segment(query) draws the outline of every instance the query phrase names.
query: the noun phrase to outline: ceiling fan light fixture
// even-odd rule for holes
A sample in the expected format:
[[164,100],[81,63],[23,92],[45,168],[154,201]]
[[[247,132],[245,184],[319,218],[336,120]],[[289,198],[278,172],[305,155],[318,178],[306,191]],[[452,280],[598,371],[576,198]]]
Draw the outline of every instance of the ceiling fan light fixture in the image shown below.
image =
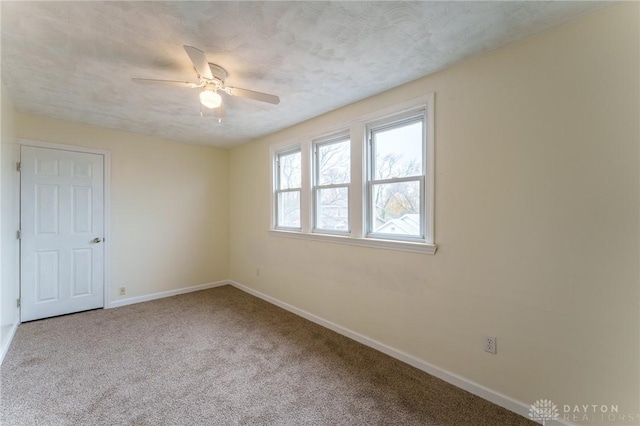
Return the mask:
[[222,101],[222,97],[216,92],[211,90],[204,90],[199,95],[201,103],[206,107],[212,109],[216,108],[220,106]]
[[[219,108],[215,115],[224,116],[224,107],[222,103],[222,98],[218,91],[224,91],[226,95],[231,96],[250,99],[277,105],[280,101],[278,96],[225,85],[225,81],[228,74],[226,70],[220,66],[209,62],[208,61],[204,52],[192,46],[184,45],[184,48],[195,69],[198,79],[198,83],[186,81],[133,78],[134,82],[139,83],[191,88],[197,88],[201,90],[199,94],[201,105],[209,109],[214,109]],[[202,114],[202,107],[199,112]]]

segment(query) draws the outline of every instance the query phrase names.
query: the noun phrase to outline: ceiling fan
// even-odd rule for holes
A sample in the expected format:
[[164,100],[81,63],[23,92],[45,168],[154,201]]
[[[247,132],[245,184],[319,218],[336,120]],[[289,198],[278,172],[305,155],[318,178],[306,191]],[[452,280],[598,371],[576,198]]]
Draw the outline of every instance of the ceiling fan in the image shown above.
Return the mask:
[[275,104],[279,104],[280,100],[278,96],[225,85],[225,81],[228,74],[225,69],[218,65],[209,63],[203,51],[191,46],[184,45],[184,49],[192,62],[198,77],[198,83],[182,81],[152,79],[136,78],[131,78],[135,83],[152,84],[192,88],[203,88],[199,95],[202,105],[210,109],[218,108],[222,106],[222,97],[218,92],[223,92],[228,95],[234,96]]

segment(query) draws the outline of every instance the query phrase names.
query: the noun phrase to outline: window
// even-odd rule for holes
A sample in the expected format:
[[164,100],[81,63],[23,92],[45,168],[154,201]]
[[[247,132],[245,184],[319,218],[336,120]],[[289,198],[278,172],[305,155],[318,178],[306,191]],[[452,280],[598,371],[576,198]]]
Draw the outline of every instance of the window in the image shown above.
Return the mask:
[[434,241],[434,144],[433,93],[395,107],[364,116],[321,133],[328,136],[315,137],[310,135],[271,148],[273,173],[272,220],[270,235],[274,236],[307,239],[327,242],[432,254],[437,250]]
[[424,200],[425,178],[425,120],[424,111],[416,115],[412,114],[407,117],[393,118],[367,126],[368,144],[367,216],[367,236],[374,238],[384,238],[414,240],[425,240],[425,204]]
[[276,155],[276,186],[275,195],[276,199],[275,203],[277,212],[276,217],[276,227],[281,228],[300,229],[301,225],[301,211],[300,207],[302,182],[301,165],[301,153],[300,149],[279,153]]
[[328,139],[324,139],[313,143],[314,167],[314,181],[313,192],[314,214],[314,232],[330,232],[345,233],[349,231],[349,188],[351,179],[350,154],[350,140],[348,134]]

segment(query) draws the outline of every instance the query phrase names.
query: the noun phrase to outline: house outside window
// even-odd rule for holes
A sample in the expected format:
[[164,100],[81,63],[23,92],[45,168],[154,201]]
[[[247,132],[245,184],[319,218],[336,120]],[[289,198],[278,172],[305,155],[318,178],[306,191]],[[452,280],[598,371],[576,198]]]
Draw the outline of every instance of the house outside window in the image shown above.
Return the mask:
[[425,132],[425,111],[416,111],[404,116],[389,118],[367,126],[368,175],[367,188],[367,236],[375,238],[384,238],[414,240],[425,240],[425,202],[424,198],[426,173],[425,149],[426,145]]
[[430,94],[353,120],[335,129],[299,137],[271,147],[273,180],[272,210],[270,235],[274,236],[322,241],[359,246],[433,254],[437,251],[434,242],[434,144],[434,95]]

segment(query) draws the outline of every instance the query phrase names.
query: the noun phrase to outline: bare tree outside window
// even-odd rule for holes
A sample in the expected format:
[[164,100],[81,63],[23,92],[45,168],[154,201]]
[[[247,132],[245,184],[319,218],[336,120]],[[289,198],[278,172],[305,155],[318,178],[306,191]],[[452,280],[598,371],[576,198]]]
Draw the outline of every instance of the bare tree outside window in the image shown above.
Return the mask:
[[314,186],[315,202],[315,229],[329,231],[345,232],[349,230],[349,195],[350,173],[350,139],[346,137],[330,139],[314,143],[315,169],[315,182]]
[[272,151],[273,191],[270,234],[285,237],[323,241],[434,254],[437,248],[433,241],[434,175],[433,93],[398,107],[393,114],[387,109],[355,119],[339,129],[325,130],[315,137],[300,137],[274,145]]
[[301,188],[301,155],[300,150],[296,152],[283,154],[279,156],[279,183],[280,189]]
[[[396,219],[405,214],[419,214],[420,206],[420,197],[419,188],[406,183],[394,183],[386,185],[378,185],[374,186],[374,204],[376,208],[376,217],[380,220],[385,222],[392,219]],[[375,159],[380,168],[378,173],[380,180],[390,179],[396,176],[415,176],[420,174],[422,166],[415,159],[405,160],[398,154],[388,154],[380,159]]]
[[424,120],[420,117],[414,119],[404,120],[399,123],[385,123],[385,127],[370,129],[371,178],[370,183],[370,233],[404,235],[415,237],[422,237],[421,218],[423,214],[423,204],[422,199],[424,180],[423,127]]
[[277,155],[277,159],[276,163],[277,169],[276,208],[277,209],[276,222],[276,226],[286,228],[300,228],[300,213],[301,177],[301,153],[299,149],[295,151],[285,152]]

